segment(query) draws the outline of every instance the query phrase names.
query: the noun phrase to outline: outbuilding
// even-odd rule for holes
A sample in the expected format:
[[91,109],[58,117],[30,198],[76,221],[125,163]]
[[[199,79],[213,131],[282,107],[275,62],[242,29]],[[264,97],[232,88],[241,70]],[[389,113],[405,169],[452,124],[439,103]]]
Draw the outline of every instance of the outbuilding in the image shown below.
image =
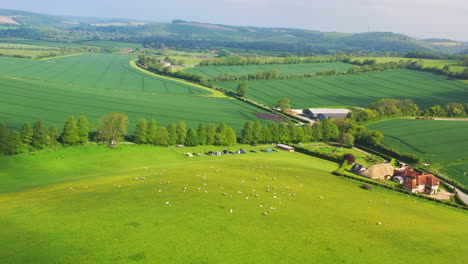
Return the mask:
[[360,175],[366,177],[373,179],[389,180],[393,177],[394,173],[394,167],[389,163],[384,163],[382,164],[376,164],[371,166],[367,169],[361,172]]
[[341,109],[321,108],[312,108],[308,109],[303,109],[303,114],[310,118],[315,119],[321,120],[321,121],[327,118],[337,119],[340,118],[345,118],[351,111],[347,109]]
[[294,147],[284,144],[277,144],[276,147],[283,150],[290,152],[294,152],[295,151]]

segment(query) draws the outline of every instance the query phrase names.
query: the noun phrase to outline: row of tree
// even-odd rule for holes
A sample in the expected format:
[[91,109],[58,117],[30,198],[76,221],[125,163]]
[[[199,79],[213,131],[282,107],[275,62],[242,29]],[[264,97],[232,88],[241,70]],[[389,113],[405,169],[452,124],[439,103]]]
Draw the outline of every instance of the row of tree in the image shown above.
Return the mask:
[[89,125],[87,118],[84,116],[80,116],[79,120],[75,121],[74,117],[70,117],[65,123],[62,133],[60,135],[57,126],[53,125],[47,128],[45,122],[42,120],[37,120],[32,127],[29,123],[25,123],[21,128],[20,131],[8,131],[7,127],[0,122],[0,154],[16,154],[39,150],[47,148],[55,148],[61,145],[68,146],[88,143]]
[[278,64],[293,64],[314,63],[331,62],[335,62],[343,60],[346,56],[336,55],[338,56],[324,56],[302,57],[291,56],[287,57],[246,57],[234,56],[223,58],[212,59],[208,59],[204,60],[199,63],[200,66],[223,66],[246,65],[255,65]]
[[184,71],[175,67],[169,66],[165,66],[164,64],[160,63],[158,57],[150,57],[143,55],[139,55],[138,60],[138,64],[143,67],[153,72],[160,74],[172,76],[178,78],[201,83],[206,81],[205,77],[200,75]]
[[187,146],[208,145],[216,145],[229,146],[237,144],[237,139],[235,131],[224,122],[217,127],[213,124],[210,123],[206,125],[203,121],[200,123],[197,129],[187,127],[185,122],[180,120],[178,124],[171,123],[166,127],[156,125],[156,121],[153,119],[148,122],[143,118],[138,121],[135,130],[134,142],[138,144],[147,144],[167,146],[178,144],[182,144]]
[[444,106],[436,105],[421,111],[417,104],[414,103],[412,99],[381,99],[376,102],[372,103],[368,109],[353,109],[353,110],[349,117],[353,120],[359,122],[365,122],[374,121],[379,119],[392,117],[411,116],[443,117],[468,117],[468,103],[449,103]]

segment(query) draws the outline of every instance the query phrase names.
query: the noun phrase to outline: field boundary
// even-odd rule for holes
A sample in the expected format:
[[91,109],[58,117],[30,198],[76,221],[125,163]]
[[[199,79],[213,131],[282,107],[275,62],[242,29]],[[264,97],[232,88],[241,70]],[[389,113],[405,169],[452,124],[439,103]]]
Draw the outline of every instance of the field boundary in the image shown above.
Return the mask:
[[220,92],[201,85],[174,78],[157,74],[142,68],[137,65],[137,59],[132,59],[129,63],[131,67],[135,69],[150,75],[156,77],[173,81],[192,86],[201,89],[205,90],[210,92],[212,94],[205,96],[201,95],[197,97],[203,97],[222,98],[226,98],[233,99]]
[[89,53],[90,52],[79,52],[81,53],[76,53],[61,55],[59,56],[49,57],[37,59],[35,60],[41,60],[45,61],[53,59],[63,58],[68,57],[77,56]]

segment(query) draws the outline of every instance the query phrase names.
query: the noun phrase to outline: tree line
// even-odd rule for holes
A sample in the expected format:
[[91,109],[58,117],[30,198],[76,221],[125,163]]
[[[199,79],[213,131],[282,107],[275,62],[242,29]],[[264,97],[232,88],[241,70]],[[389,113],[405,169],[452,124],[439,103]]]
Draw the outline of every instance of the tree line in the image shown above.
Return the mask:
[[168,66],[164,66],[163,64],[159,63],[159,59],[156,57],[151,57],[143,55],[139,55],[137,63],[142,67],[159,74],[171,76],[178,78],[201,83],[205,82],[206,80],[204,76],[199,75],[181,70],[174,67]]
[[411,99],[381,99],[371,104],[369,108],[363,109],[353,108],[349,118],[357,122],[362,123],[372,121],[374,121],[385,118],[408,116],[442,117],[468,117],[468,103],[449,103],[444,106],[436,105],[428,108],[424,110],[420,110],[419,106]]
[[246,65],[255,65],[278,64],[295,64],[314,63],[333,62],[337,62],[342,60],[345,56],[338,55],[336,56],[324,56],[302,57],[291,56],[289,57],[247,57],[233,56],[224,58],[210,59],[202,60],[199,64],[199,66],[223,66]]

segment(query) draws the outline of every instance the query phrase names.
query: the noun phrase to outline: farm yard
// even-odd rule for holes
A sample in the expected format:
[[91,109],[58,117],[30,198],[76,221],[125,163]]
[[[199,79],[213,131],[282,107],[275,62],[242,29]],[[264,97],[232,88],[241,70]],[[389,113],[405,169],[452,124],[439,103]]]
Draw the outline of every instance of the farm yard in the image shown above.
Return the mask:
[[0,58],[0,67],[4,76],[0,76],[0,91],[2,95],[0,105],[0,120],[12,128],[18,128],[25,122],[32,122],[40,118],[45,120],[49,124],[61,125],[71,115],[87,115],[91,122],[95,122],[98,117],[114,111],[129,114],[131,133],[136,120],[141,117],[155,118],[160,126],[180,120],[187,121],[188,126],[197,126],[199,121],[218,123],[225,121],[239,132],[246,120],[261,120],[253,113],[262,112],[262,110],[237,100],[221,97],[208,90],[201,89],[193,85],[149,74],[132,67],[129,62],[133,57],[128,55],[110,54],[85,54],[76,56],[45,60],[30,60],[7,58]]
[[270,70],[274,68],[279,69],[279,75],[282,76],[303,74],[312,73],[333,69],[337,69],[338,72],[347,71],[351,65],[349,64],[338,62],[331,62],[329,63],[317,63],[295,64],[276,64],[256,65],[234,66],[199,66],[185,69],[185,71],[196,74],[198,74],[210,79],[215,77],[221,73],[228,73],[237,76],[244,75],[255,72],[260,71]]
[[369,192],[358,187],[362,184],[329,174],[337,165],[297,153],[281,152],[185,158],[181,154],[162,147],[142,146],[124,146],[113,149],[105,147],[95,146],[64,149],[58,151],[11,157],[0,159],[0,211],[0,240],[4,246],[0,250],[1,263],[134,263],[336,263],[345,261],[355,263],[408,263],[420,258],[432,263],[441,262],[464,263],[467,246],[466,212],[379,188]]
[[[383,98],[392,98],[399,99],[410,98],[423,109],[437,104],[444,105],[451,102],[457,102],[462,98],[468,98],[468,85],[464,83],[430,73],[405,70],[397,70],[354,75],[305,79],[254,81],[249,82],[249,92],[247,97],[270,106],[275,106],[278,99],[286,97],[291,99],[291,108],[298,108],[351,106],[368,107],[371,103]],[[236,91],[239,82],[216,82],[215,85],[231,91]]]
[[[414,120],[416,119],[398,119],[375,123],[368,126],[369,129],[378,130],[382,131],[385,136],[382,142],[387,145],[404,153],[412,153],[422,157],[425,163],[436,164],[436,167],[442,167],[454,162],[463,162],[468,159],[468,143],[467,139],[468,131],[468,122],[462,121]],[[463,175],[460,170],[466,167],[466,162],[463,164],[440,169],[443,173],[468,187],[468,176]]]

